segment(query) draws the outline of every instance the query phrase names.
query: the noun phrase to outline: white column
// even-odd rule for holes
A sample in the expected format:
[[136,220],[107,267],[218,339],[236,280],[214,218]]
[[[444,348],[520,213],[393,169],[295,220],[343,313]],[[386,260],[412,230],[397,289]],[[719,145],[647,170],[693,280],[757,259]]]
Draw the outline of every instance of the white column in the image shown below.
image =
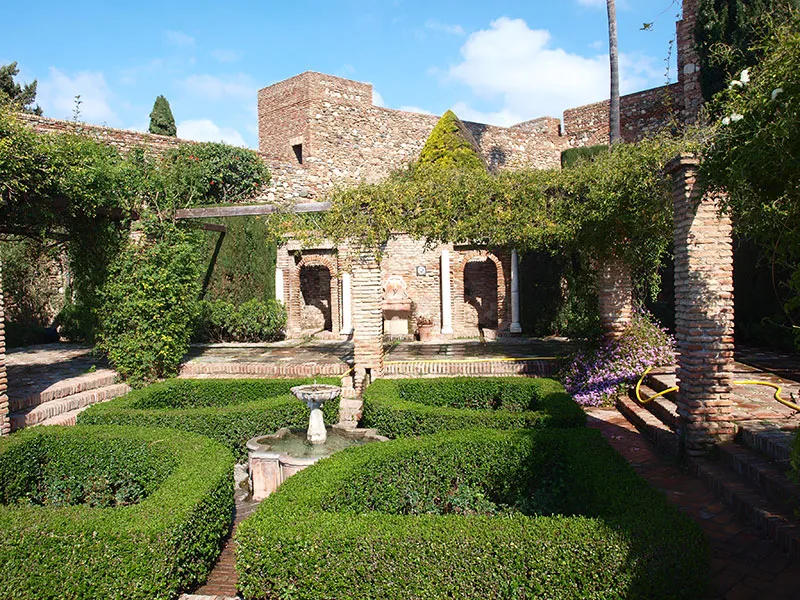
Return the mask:
[[519,281],[518,255],[516,250],[512,250],[511,255],[511,318],[510,333],[521,333],[522,329],[519,321],[520,317]]
[[275,268],[275,296],[277,301],[285,305],[284,290],[284,274],[282,268]]
[[440,273],[442,314],[441,315],[441,334],[453,334],[452,321],[451,281],[450,272],[450,263],[449,250],[443,249],[441,255],[441,266]]
[[342,273],[342,296],[342,328],[340,334],[349,335],[353,332],[352,321],[351,279],[351,274],[346,271]]

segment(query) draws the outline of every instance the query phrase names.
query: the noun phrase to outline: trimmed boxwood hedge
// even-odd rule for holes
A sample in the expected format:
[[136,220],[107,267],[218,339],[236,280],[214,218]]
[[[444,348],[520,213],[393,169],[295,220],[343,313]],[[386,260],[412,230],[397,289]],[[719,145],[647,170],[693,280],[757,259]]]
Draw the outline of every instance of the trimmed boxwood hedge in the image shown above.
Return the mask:
[[[283,427],[308,427],[309,412],[307,406],[290,394],[290,387],[310,383],[312,379],[254,380],[235,379],[219,380],[194,380],[172,379],[149,386],[108,402],[94,405],[77,417],[80,424],[107,424],[173,428],[205,435],[225,445],[240,459],[246,457],[246,441],[257,435],[271,433]],[[326,423],[335,423],[338,419],[338,399],[325,404],[323,408]],[[323,378],[316,382],[339,384],[339,379]]]
[[[467,430],[398,440],[346,450],[292,477],[236,530],[239,591],[248,599],[290,597],[295,599],[348,598],[540,598],[563,599],[586,598],[702,598],[709,568],[708,544],[698,526],[666,502],[665,497],[636,476],[627,463],[594,430],[576,428],[529,430]],[[514,505],[527,498],[558,498],[559,508],[536,511],[550,516],[531,516],[512,510],[494,515],[424,514],[469,487],[473,497]]]
[[510,377],[506,378],[453,378],[378,380],[365,389],[362,426],[376,428],[381,434],[390,437],[397,437],[435,433],[444,430],[480,427],[491,427],[500,429],[581,426],[585,424],[585,413],[564,390],[561,384],[551,379]]
[[[207,438],[183,432],[126,427],[77,427],[27,428],[0,442],[0,569],[0,596],[27,599],[86,598],[152,599],[171,598],[205,579],[220,549],[220,543],[231,526],[233,505],[233,458],[227,449]],[[128,483],[140,491],[131,504],[107,502],[92,506],[98,490],[125,490]]]

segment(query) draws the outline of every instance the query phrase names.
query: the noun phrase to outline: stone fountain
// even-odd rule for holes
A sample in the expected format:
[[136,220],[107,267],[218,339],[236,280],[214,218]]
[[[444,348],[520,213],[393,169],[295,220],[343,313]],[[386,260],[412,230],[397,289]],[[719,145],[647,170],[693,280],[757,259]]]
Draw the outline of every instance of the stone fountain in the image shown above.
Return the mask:
[[291,476],[324,458],[342,449],[375,441],[384,441],[389,439],[378,435],[375,429],[360,429],[335,425],[329,428],[324,425],[322,408],[325,402],[333,400],[340,395],[342,389],[338,386],[314,383],[290,388],[296,398],[306,403],[310,410],[309,424],[306,431],[283,428],[272,434],[252,438],[247,443],[249,454],[249,470],[253,500],[261,501],[275,491],[280,484]]

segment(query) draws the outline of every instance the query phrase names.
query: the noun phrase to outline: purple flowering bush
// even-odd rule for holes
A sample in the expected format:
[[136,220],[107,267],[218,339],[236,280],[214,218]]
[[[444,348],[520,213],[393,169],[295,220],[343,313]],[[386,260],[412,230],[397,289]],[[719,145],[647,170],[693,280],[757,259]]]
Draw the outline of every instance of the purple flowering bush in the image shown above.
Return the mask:
[[675,340],[665,329],[661,328],[652,315],[643,309],[635,309],[629,328],[619,340],[602,341],[598,347],[577,353],[564,373],[564,383],[566,391],[580,404],[586,406],[595,406],[611,403],[616,395],[624,391],[625,387],[637,381],[648,367],[669,365],[675,362]]

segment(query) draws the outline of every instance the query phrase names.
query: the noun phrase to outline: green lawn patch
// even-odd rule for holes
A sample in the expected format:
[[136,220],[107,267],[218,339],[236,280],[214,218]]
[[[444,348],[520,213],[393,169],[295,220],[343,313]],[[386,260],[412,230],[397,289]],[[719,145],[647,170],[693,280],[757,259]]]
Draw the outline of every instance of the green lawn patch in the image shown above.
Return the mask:
[[220,549],[221,541],[231,525],[233,504],[233,458],[227,449],[207,438],[183,432],[126,427],[77,427],[40,427],[22,431],[0,441],[0,577],[3,597],[28,599],[87,598],[152,599],[171,598],[205,580]]
[[365,390],[362,426],[378,429],[381,434],[390,437],[398,437],[436,433],[443,430],[483,427],[503,429],[584,426],[586,417],[584,412],[564,390],[560,383],[550,379],[509,377],[505,378],[453,378],[378,380]]
[[490,429],[449,432],[414,439],[408,438],[343,451],[292,477],[237,529],[237,566],[240,590],[248,600],[272,598],[316,599],[497,598],[627,598],[703,598],[709,563],[708,545],[698,526],[667,503],[663,495],[648,486],[594,430],[575,428],[503,431]]
[[[245,443],[252,437],[274,432],[283,427],[297,427],[304,428],[308,426],[309,411],[306,405],[291,394],[290,387],[313,382],[311,379],[253,380],[236,379],[220,380],[195,380],[174,379],[149,386],[108,402],[94,405],[80,415],[77,421],[81,424],[100,424],[133,425],[149,427],[166,427],[203,434],[227,446],[239,460],[246,457]],[[338,399],[324,405],[325,423],[335,423],[338,419]],[[337,378],[322,378],[317,383],[340,384]]]

